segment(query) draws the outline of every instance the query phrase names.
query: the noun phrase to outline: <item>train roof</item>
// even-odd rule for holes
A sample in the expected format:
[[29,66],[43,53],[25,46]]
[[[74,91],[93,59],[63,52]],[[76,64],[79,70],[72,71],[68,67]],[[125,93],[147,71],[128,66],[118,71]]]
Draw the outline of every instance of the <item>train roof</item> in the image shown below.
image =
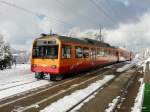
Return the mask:
[[55,35],[57,34],[50,35],[42,34],[42,37],[36,39],[50,38],[48,37],[52,38],[56,38],[60,40],[61,41],[71,43],[71,42],[74,43],[86,45],[88,44],[89,45],[94,45],[102,47],[106,47],[117,48],[113,46],[112,46],[107,43],[101,42],[93,39],[85,38],[77,38],[65,36]]
[[118,49],[123,51],[130,52],[129,50],[123,47],[118,47]]

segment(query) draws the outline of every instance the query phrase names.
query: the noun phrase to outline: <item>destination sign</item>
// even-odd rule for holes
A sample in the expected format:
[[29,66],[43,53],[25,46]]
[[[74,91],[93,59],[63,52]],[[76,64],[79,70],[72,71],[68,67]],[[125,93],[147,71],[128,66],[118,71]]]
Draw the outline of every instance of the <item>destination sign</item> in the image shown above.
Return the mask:
[[38,40],[37,43],[38,46],[49,45],[56,45],[56,40],[47,40],[49,41],[45,40]]

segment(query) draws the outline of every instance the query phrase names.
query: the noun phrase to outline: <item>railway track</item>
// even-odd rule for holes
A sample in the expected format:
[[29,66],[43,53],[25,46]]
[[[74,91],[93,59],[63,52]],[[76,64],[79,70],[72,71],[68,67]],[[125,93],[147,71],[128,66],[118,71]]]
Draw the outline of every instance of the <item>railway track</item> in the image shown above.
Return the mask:
[[135,105],[134,102],[135,104],[135,99],[139,91],[139,90],[141,83],[139,80],[142,78],[143,78],[143,74],[144,73],[140,72],[140,68],[139,70],[137,70],[136,74],[137,74],[133,79],[131,82],[130,86],[126,89],[129,89],[126,91],[128,91],[123,97],[122,95],[122,99],[120,96],[120,101],[119,99],[117,106],[116,104],[115,111],[118,112],[130,112],[134,110],[132,110],[134,105]]
[[[69,111],[66,112],[77,112],[75,111],[82,112],[92,112],[90,111],[97,112],[105,112],[103,111],[110,112],[115,112],[117,107],[121,105],[120,104],[125,97],[126,93],[127,95],[127,90],[132,83],[132,82],[135,78],[136,77],[135,73],[136,69],[134,68],[135,69],[131,69],[123,73],[122,73],[115,78],[102,88],[104,89],[102,91],[101,88],[97,89],[97,91],[93,91],[93,93],[88,96],[88,97],[84,99],[78,104],[67,110]],[[93,97],[91,100],[90,97]],[[89,102],[88,100],[89,98]]]
[[1,89],[0,90],[1,91],[5,90],[16,87],[28,84],[33,83],[38,81],[36,80],[32,81],[30,81],[25,83],[17,84],[13,86],[5,87]]
[[[48,84],[34,89],[32,89],[28,91],[22,93],[22,92],[18,94],[12,95],[12,96],[1,99],[0,98],[0,103],[3,103],[3,100],[10,100],[8,99],[13,100],[15,100],[12,98],[16,97],[15,98],[21,95],[22,97],[22,94],[29,95],[27,94],[33,91],[36,92],[37,89],[38,91],[42,89],[42,91],[44,87],[45,88],[52,86],[55,86],[57,83],[58,85],[66,81],[67,82],[68,81],[69,82],[73,80],[77,80],[75,79],[78,78],[76,79],[81,78],[79,77],[80,75],[82,79],[82,77],[85,77],[87,76],[91,73],[95,73],[96,72],[105,70],[111,68],[112,66],[116,66],[120,65],[118,66],[125,64],[123,63],[118,63],[120,64],[117,63],[112,65],[106,66],[95,71],[92,71],[85,74],[86,73],[75,75],[77,76],[71,77],[71,80],[70,78],[66,80],[60,81],[56,83],[56,82],[52,84]],[[20,86],[19,84],[18,86]]]
[[[31,109],[35,109],[35,106],[38,105],[42,104],[42,106],[39,106],[44,108],[47,105],[43,104],[46,103],[51,100],[53,102],[62,97],[68,92],[71,92],[78,88],[79,89],[85,88],[89,83],[96,82],[94,81],[101,79],[99,78],[103,78],[104,74],[113,74],[114,70],[124,64],[119,63],[121,64],[110,65],[112,66],[105,67],[102,69],[96,70],[98,71],[94,71],[91,73],[87,73],[87,74],[80,77],[73,78],[71,81],[70,79],[63,81],[61,81],[52,85],[52,86],[45,88],[39,91],[33,92],[33,93],[18,97],[4,100],[5,101],[0,102],[0,111],[5,112],[12,111],[27,111],[29,112],[30,110],[33,111],[35,111]],[[97,75],[100,74],[102,75]],[[38,109],[40,109],[39,107]]]
[[[81,105],[82,105],[89,100],[90,100],[90,98],[101,92],[102,89],[105,89],[105,87],[109,86],[115,83],[115,81],[118,77],[118,79],[123,76],[120,76],[119,74],[113,78],[110,79],[112,80],[110,80],[102,85],[103,86],[100,86],[92,92],[77,102],[73,104],[71,104],[73,105],[69,107],[69,103],[68,106],[69,108],[62,110],[64,109],[58,110],[60,109],[55,109],[53,110],[54,106],[55,108],[54,104],[50,104],[53,106],[49,107],[50,108],[46,110],[46,109],[41,112],[46,112],[44,111],[48,112],[48,110],[53,111],[57,111],[56,110],[59,112],[59,111],[66,112],[75,112],[80,110],[77,109],[81,107]],[[119,103],[124,96],[126,95],[126,91],[131,84],[131,83],[135,77],[134,75],[132,76],[131,74],[131,76],[127,78],[130,79],[126,82],[124,83],[126,83],[121,92],[121,96],[117,103],[119,104]],[[61,104],[59,101],[59,100],[55,103],[58,104],[58,103]],[[86,112],[91,112],[91,110],[89,111],[86,110]],[[81,111],[81,109],[80,112],[83,112],[84,110]],[[68,99],[70,102],[69,98],[68,96]],[[61,99],[60,101],[63,103]],[[37,111],[36,109],[35,111]],[[60,106],[61,108],[61,105]]]

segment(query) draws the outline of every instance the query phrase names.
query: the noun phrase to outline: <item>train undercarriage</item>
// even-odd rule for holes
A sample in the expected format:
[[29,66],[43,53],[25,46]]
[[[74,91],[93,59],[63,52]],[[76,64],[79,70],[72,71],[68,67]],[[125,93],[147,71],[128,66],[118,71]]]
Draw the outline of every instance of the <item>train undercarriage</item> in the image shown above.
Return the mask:
[[39,80],[45,79],[46,75],[50,76],[49,77],[49,80],[54,81],[59,81],[63,79],[64,77],[64,75],[63,74],[57,75],[59,74],[55,75],[57,74],[44,74],[43,72],[37,72],[35,73],[35,77],[38,81]]

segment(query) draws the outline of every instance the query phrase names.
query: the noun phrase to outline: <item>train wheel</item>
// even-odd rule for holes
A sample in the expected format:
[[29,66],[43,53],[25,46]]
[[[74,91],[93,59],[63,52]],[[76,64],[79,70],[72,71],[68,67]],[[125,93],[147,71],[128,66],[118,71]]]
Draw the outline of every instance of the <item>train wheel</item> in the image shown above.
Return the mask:
[[64,77],[64,75],[60,74],[62,75],[52,75],[50,76],[50,80],[55,81],[59,81],[63,79]]
[[38,79],[44,79],[44,73],[40,72],[42,73],[35,73],[35,78]]

